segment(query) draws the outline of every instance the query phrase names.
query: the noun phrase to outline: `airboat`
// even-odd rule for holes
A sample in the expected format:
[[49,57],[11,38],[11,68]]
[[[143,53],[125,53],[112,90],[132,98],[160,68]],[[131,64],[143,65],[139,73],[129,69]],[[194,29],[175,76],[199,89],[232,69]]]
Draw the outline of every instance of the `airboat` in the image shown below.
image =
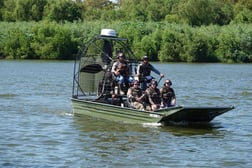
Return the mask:
[[177,105],[173,107],[163,108],[153,111],[141,110],[135,109],[129,105],[126,95],[116,94],[112,104],[112,92],[115,88],[111,84],[112,81],[110,77],[112,65],[116,60],[116,56],[117,52],[123,52],[125,56],[132,73],[130,75],[134,76],[135,70],[139,62],[127,43],[129,39],[117,37],[116,31],[112,29],[102,29],[100,34],[96,36],[85,44],[79,51],[76,58],[74,66],[73,84],[71,101],[72,101],[73,112],[76,116],[80,115],[89,116],[116,122],[138,124],[156,124],[165,125],[173,123],[207,123],[213,120],[215,117],[234,109],[234,106],[220,107],[189,107]]

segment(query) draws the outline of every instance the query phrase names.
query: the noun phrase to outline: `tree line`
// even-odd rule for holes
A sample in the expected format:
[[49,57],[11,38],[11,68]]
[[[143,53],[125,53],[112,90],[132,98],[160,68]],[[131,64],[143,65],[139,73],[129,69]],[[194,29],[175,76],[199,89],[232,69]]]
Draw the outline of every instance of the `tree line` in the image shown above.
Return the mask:
[[179,23],[185,23],[194,26],[208,25],[213,24],[222,25],[226,25],[232,22],[237,23],[252,23],[252,0],[173,0],[119,0],[115,1],[107,0],[2,0],[0,3],[0,21],[12,22],[21,21],[39,21],[44,20],[60,22],[91,21],[97,20],[110,21],[120,21],[161,22],[163,21]]
[[101,28],[114,28],[118,32],[118,36],[128,38],[131,47],[139,58],[143,55],[149,55],[153,61],[174,62],[252,62],[252,5],[251,0],[162,0],[119,0],[115,1],[103,0],[34,0],[2,0],[0,4],[0,57],[19,59],[74,59],[76,53],[79,47],[94,36],[99,34]]

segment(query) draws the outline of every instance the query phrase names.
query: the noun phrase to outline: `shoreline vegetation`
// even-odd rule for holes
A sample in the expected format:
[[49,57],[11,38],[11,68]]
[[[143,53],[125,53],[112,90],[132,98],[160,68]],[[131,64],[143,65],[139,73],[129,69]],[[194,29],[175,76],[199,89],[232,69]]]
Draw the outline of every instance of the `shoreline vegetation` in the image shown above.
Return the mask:
[[[191,0],[187,1],[181,0],[166,0],[161,3],[172,3],[168,12],[163,16],[154,16],[155,12],[151,13],[143,13],[148,11],[143,9],[146,0],[139,0],[141,6],[134,7],[135,1],[114,1],[105,5],[111,8],[99,8],[90,2],[99,2],[94,0],[83,1],[57,0],[54,6],[47,0],[39,0],[44,3],[42,13],[39,18],[27,11],[23,11],[25,16],[19,11],[18,15],[10,15],[10,4],[6,4],[7,0],[0,2],[0,59],[30,59],[53,60],[74,60],[79,48],[88,41],[100,33],[101,29],[106,28],[115,29],[118,37],[128,38],[129,44],[139,61],[143,55],[148,55],[151,61],[168,62],[208,62],[231,63],[252,63],[252,5],[245,0],[237,2],[223,2],[225,6],[218,4],[223,1],[215,0],[197,1]],[[191,15],[193,6],[200,5],[196,3],[207,3],[202,13]],[[220,10],[223,12],[218,20],[214,16],[210,18],[211,14],[208,10],[207,5]],[[80,10],[76,13],[68,12],[67,16],[58,15],[67,12],[62,9],[72,6],[73,11]],[[124,11],[143,8],[142,14],[138,13],[132,16],[133,11],[129,11],[129,16]],[[233,14],[229,14],[224,12],[224,7],[232,7]],[[39,2],[34,0],[23,0],[21,5]],[[152,4],[152,11],[161,10],[157,4]],[[122,2],[126,2],[130,3],[131,8]],[[203,14],[208,17],[198,18]],[[238,13],[239,9],[243,9],[242,13]],[[181,13],[181,11],[186,11],[189,13]],[[178,13],[173,13],[176,8]],[[32,9],[28,5],[26,9]],[[107,3],[108,0],[101,0]],[[62,6],[65,2],[68,5]],[[5,9],[9,5],[9,10]],[[97,11],[90,10],[95,8]],[[13,10],[17,8],[14,5]],[[35,18],[27,18],[33,16]]]

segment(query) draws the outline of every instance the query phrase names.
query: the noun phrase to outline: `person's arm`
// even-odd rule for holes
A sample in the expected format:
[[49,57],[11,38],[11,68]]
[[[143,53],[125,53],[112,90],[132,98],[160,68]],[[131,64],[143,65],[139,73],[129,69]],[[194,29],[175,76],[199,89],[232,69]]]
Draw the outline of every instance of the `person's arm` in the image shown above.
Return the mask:
[[146,95],[149,101],[150,105],[154,105],[155,104],[152,99],[148,90],[146,90]]
[[162,104],[163,102],[163,87],[160,88],[160,94]]
[[172,90],[172,95],[173,93],[172,97],[173,97],[171,101],[171,105],[175,106],[176,104],[176,96],[174,91],[175,90],[171,88]]
[[129,88],[127,93],[127,97],[130,98],[132,98],[132,90],[133,89]]
[[175,98],[176,98],[175,92],[173,88],[172,90],[174,99]]
[[143,94],[139,97],[140,100],[144,100],[142,99],[146,96],[145,93],[141,93]]
[[114,62],[112,66],[111,72],[113,72],[111,73],[115,72],[117,66],[117,62]]
[[141,103],[143,102],[143,98],[145,97],[145,92],[144,94],[141,90],[140,94],[141,92],[140,97],[137,97],[136,100],[137,101]]
[[151,64],[149,64],[151,69],[151,71],[152,71],[157,74],[160,75],[161,74],[159,70],[158,70]]
[[132,66],[129,65],[128,62],[126,63],[127,73],[125,74],[129,75],[133,75],[132,72]]
[[140,74],[140,69],[142,65],[143,64],[139,64],[137,67],[136,75],[139,76]]
[[116,70],[114,72],[115,76],[119,76],[120,74],[120,69],[116,68]]
[[158,70],[151,64],[150,65],[151,71],[152,71],[157,74],[161,76],[159,77],[162,77],[163,79],[164,76],[165,75]]

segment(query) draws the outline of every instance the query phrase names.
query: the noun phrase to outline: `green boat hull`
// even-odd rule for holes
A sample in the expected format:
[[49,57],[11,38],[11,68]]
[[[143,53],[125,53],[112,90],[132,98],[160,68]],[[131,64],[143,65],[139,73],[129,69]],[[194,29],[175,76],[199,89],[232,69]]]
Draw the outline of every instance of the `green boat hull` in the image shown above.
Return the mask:
[[227,106],[223,107],[184,107],[175,113],[172,114],[162,119],[160,122],[172,124],[176,124],[180,123],[187,124],[195,123],[197,124],[204,123],[208,123],[214,119],[214,118],[227,112],[235,108],[233,107],[235,106]]
[[112,121],[127,123],[142,124],[155,123],[159,124],[158,123],[162,124],[164,123],[160,122],[162,119],[182,109],[180,106],[176,107],[167,108],[166,110],[155,111],[142,111],[135,109],[124,107],[114,105],[106,104],[88,100],[83,100],[72,98],[72,102],[73,110],[74,115],[84,115],[93,117],[98,118],[100,118]]
[[135,109],[114,105],[88,100],[72,98],[72,102],[73,110],[74,115],[83,115],[90,116],[96,118],[100,118],[112,121],[120,122],[124,123],[143,124],[159,124],[164,125],[178,123],[207,123],[214,119],[215,117],[225,113],[235,108],[233,106],[225,107],[187,107],[179,106],[162,109],[155,111],[142,111]]

